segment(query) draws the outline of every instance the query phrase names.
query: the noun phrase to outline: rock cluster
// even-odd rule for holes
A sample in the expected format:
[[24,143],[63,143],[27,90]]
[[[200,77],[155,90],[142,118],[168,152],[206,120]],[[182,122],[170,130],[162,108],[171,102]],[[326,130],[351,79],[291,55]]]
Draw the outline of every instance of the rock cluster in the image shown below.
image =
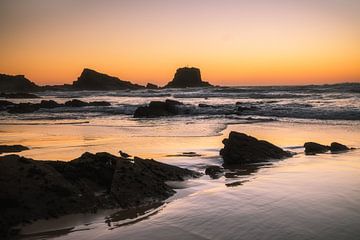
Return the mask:
[[128,208],[164,200],[174,194],[174,190],[164,182],[169,181],[181,181],[188,177],[198,177],[199,173],[151,160],[136,158],[132,159],[117,157],[108,153],[84,153],[82,156],[69,162],[53,161],[38,161],[14,155],[0,157],[0,236],[7,236],[11,227],[37,219],[44,219],[69,214],[87,212],[93,212],[100,208],[110,208],[119,207]]
[[265,162],[272,159],[280,159],[293,156],[290,152],[284,150],[268,142],[263,140],[259,140],[255,138],[242,133],[231,131],[228,138],[223,140],[224,148],[220,150],[220,154],[224,161],[224,165],[231,165],[235,164],[239,165],[255,163]]
[[178,68],[177,70],[172,81],[168,83],[165,87],[168,88],[178,88],[199,87],[208,87],[213,86],[207,82],[202,81],[201,76],[200,69],[198,68],[192,67],[190,68],[188,67]]
[[344,145],[337,142],[333,142],[329,145],[331,146],[323,145],[318,143],[312,142],[306,142],[304,145],[305,150],[305,154],[310,155],[315,155],[315,154],[328,152],[330,149],[331,153],[337,153],[347,151],[352,149]]
[[16,93],[0,93],[0,97],[2,98],[19,99],[29,99],[40,98],[40,97],[36,95],[31,93],[22,92],[18,92]]
[[153,101],[148,104],[150,105],[145,106],[141,106],[136,109],[134,113],[134,117],[137,118],[152,118],[164,116],[173,116],[179,114],[179,106],[183,105],[183,103],[174,100],[170,100],[168,98],[165,102],[157,101]]
[[112,105],[109,102],[103,101],[86,102],[79,100],[75,99],[67,101],[63,104],[58,103],[52,100],[43,100],[39,103],[21,103],[17,104],[7,101],[0,101],[0,111],[8,111],[8,113],[15,114],[31,113],[36,111],[40,109],[49,109],[61,107],[77,107],[98,106],[108,106]]

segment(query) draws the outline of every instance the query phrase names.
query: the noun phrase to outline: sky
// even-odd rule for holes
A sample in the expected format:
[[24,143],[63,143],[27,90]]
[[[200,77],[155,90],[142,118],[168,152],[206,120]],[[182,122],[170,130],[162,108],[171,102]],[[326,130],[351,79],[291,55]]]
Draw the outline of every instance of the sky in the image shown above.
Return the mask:
[[13,74],[22,74],[39,85],[70,83],[78,78],[83,68],[89,68],[140,84],[150,82],[161,85],[171,80],[177,68],[185,66],[200,67],[203,79],[217,85],[280,85],[317,84],[343,82],[360,82],[360,0],[354,0],[222,0],[116,0],[0,0],[0,73]]

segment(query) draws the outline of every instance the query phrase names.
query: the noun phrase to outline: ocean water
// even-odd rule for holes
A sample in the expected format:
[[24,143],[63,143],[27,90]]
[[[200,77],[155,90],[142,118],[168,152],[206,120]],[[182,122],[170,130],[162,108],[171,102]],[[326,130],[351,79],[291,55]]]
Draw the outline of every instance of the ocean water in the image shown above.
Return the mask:
[[[360,148],[360,84],[288,87],[251,87],[173,90],[154,90],[99,92],[45,92],[40,94],[42,99],[22,99],[17,102],[36,102],[46,98],[61,102],[76,98],[85,101],[109,101],[112,105],[108,107],[63,108],[39,111],[31,114],[12,115],[0,111],[0,144],[22,144],[32,148],[19,154],[36,159],[57,160],[71,160],[86,151],[95,152],[106,151],[115,154],[120,150],[145,158],[149,158],[203,172],[208,165],[222,165],[222,160],[218,152],[223,146],[221,142],[232,130],[242,132],[271,142],[296,153],[294,157],[268,164],[255,165],[246,169],[228,170],[226,175],[214,180],[205,175],[198,179],[168,183],[178,190],[175,195],[163,203],[131,211],[101,211],[97,214],[73,215],[47,221],[39,221],[25,227],[22,232],[21,239],[220,239],[360,239],[360,149],[336,155],[330,153],[308,156],[303,153],[303,145],[307,140],[327,144],[337,141],[352,147]],[[179,116],[155,119],[136,119],[131,116],[136,108],[151,101],[173,99],[185,103]],[[183,152],[196,152],[196,157],[184,156]],[[237,111],[239,106],[251,108],[245,111]]]

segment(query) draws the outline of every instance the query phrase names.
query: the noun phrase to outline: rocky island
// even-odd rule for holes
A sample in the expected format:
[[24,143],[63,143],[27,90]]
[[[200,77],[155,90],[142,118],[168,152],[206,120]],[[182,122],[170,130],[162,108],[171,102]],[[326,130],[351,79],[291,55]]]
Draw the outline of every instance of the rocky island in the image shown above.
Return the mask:
[[180,88],[199,87],[209,87],[213,86],[210,83],[202,81],[200,70],[199,68],[191,67],[182,67],[184,68],[179,68],[177,69],[175,74],[173,80],[168,83],[165,87],[166,88]]
[[77,90],[118,90],[133,89],[131,90],[144,88],[144,86],[141,86],[137,84],[134,84],[128,81],[123,81],[116,77],[110,76],[106,74],[97,72],[97,71],[86,68],[82,71],[82,72],[78,80],[73,82],[72,87]]

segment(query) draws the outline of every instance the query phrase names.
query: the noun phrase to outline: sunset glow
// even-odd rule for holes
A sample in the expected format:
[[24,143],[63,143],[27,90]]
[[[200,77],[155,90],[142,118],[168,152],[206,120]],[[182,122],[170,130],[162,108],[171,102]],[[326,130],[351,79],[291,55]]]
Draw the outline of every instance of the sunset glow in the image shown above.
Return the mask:
[[0,72],[10,74],[24,74],[33,81],[41,85],[69,83],[75,80],[80,74],[83,68],[87,67],[140,84],[150,82],[162,85],[171,80],[176,68],[186,65],[200,67],[203,79],[217,85],[242,85],[309,84],[360,81],[360,1],[354,0],[340,1],[336,0],[298,1],[274,0],[238,1],[232,0],[168,1],[162,0],[150,1],[140,0],[126,1],[64,0],[60,1],[50,0],[4,0],[0,2],[1,50]]

